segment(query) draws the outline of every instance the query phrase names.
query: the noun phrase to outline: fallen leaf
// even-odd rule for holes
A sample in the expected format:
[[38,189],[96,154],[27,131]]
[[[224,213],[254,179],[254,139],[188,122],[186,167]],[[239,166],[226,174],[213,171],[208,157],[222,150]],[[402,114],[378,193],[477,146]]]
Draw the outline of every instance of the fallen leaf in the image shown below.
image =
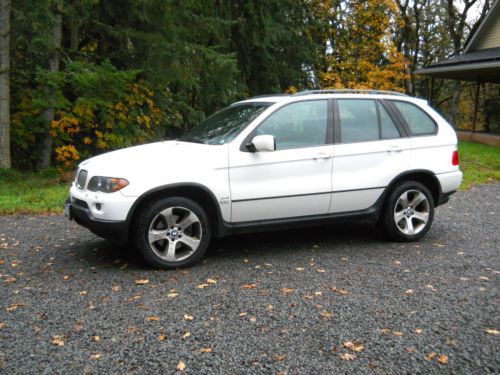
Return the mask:
[[485,276],[481,276],[478,278],[482,281],[489,281],[489,278]]
[[341,295],[347,295],[349,294],[348,290],[344,289],[343,288],[339,289],[335,287],[331,287],[330,290]]
[[349,353],[344,353],[340,354],[341,359],[345,360],[346,361],[352,361],[356,359],[357,358],[356,355]]
[[406,292],[404,293],[409,295],[414,293],[414,290],[413,289],[409,289],[405,291]]
[[465,277],[460,277],[460,281],[464,281],[464,282],[469,280],[469,278]]
[[296,271],[300,271],[298,272],[304,271],[304,268],[302,267],[296,267]]
[[421,334],[423,330],[421,329],[415,329],[415,333],[420,334]]
[[87,291],[80,291],[79,294],[83,296],[86,295],[87,295]]
[[213,351],[212,348],[201,348],[200,351],[202,353],[211,353]]
[[197,285],[196,288],[201,289],[203,289],[209,286],[208,284],[204,283]]
[[401,265],[401,263],[402,262],[398,261],[393,262],[397,265]]
[[444,365],[448,364],[448,356],[443,354],[441,354],[438,358],[438,362]]
[[184,317],[184,319],[188,321],[192,321],[193,320],[193,316],[188,314],[185,314]]
[[16,303],[7,308],[6,309],[7,312],[12,312],[16,311],[19,307],[21,307],[25,305],[18,303]]
[[159,341],[164,341],[166,339],[166,335],[162,334],[159,334]]
[[393,334],[395,336],[400,337],[404,334],[403,333],[398,331],[394,331]]
[[347,257],[342,257],[341,260],[346,261],[348,261],[349,258]]
[[495,329],[486,329],[485,332],[491,335],[499,335],[500,333],[500,331],[499,331]]
[[135,284],[138,285],[145,285],[149,283],[149,279],[137,279],[136,281],[135,279]]
[[357,341],[353,342],[348,341],[343,343],[343,347],[353,351],[360,352],[362,351],[364,347],[361,342]]
[[418,351],[417,350],[416,347],[412,346],[408,347],[406,347],[405,350],[410,353],[414,353]]
[[178,296],[178,293],[170,293],[166,296],[169,298],[174,298]]
[[319,273],[324,273],[327,271],[323,269],[317,269],[316,271]]
[[276,356],[275,354],[275,357],[278,362],[282,362],[287,358],[286,355],[277,354]]
[[116,286],[112,286],[112,291],[115,292],[116,292],[120,291],[121,287],[118,285],[114,285]]
[[0,329],[3,329],[5,327],[5,323],[1,322],[3,323],[0,323]]
[[295,290],[292,288],[281,288],[281,292],[284,294],[290,294],[294,292]]
[[425,356],[426,360],[431,361],[436,355],[436,353],[434,352],[432,352],[430,353]]
[[209,284],[215,284],[218,282],[214,279],[209,278],[205,281]]
[[184,371],[186,367],[185,362],[184,363],[181,359],[181,362],[180,360],[176,368],[176,369],[180,371]]
[[429,284],[425,286],[427,287],[425,288],[431,289],[433,291],[437,290],[431,285]]
[[326,310],[323,310],[320,314],[320,316],[324,317],[326,319],[331,319],[333,316],[334,315],[330,312]]
[[138,294],[136,295],[135,295],[129,298],[128,301],[131,302],[135,301],[141,298],[141,296],[142,295]]
[[317,291],[313,293],[317,296],[321,296],[322,294],[322,292],[321,291]]
[[254,323],[256,322],[256,318],[255,317],[251,317],[250,320],[253,324]]
[[64,346],[64,344],[65,344],[62,336],[58,335],[53,335],[51,343],[57,346]]
[[16,278],[14,277],[8,277],[5,279],[5,283],[14,283],[16,282]]
[[99,335],[95,335],[94,337],[93,335],[93,339],[95,342],[99,342],[100,340],[100,336]]
[[152,316],[145,318],[149,321],[158,321],[161,319],[157,316]]
[[185,339],[189,337],[190,337],[191,333],[189,332],[185,332],[183,336],[180,338]]
[[241,312],[240,314],[239,312],[239,317],[244,317],[248,314],[245,312]]
[[270,310],[269,311],[273,309],[273,305],[269,304],[268,304],[266,308],[266,310]]
[[256,287],[256,284],[246,284],[242,286],[244,287],[242,288],[247,289],[252,289]]
[[65,275],[63,278],[64,281],[66,281],[70,279],[70,276],[69,275]]
[[102,357],[102,354],[98,353],[94,354],[89,357],[92,359],[98,359]]

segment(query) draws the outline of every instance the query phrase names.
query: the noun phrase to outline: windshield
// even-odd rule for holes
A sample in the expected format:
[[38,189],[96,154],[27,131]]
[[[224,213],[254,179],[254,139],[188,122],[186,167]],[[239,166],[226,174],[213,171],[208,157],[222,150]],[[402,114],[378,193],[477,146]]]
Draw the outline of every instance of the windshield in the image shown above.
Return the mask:
[[232,141],[243,128],[259,114],[273,103],[255,102],[235,105],[226,108],[212,115],[204,120],[189,132],[180,138],[181,141],[217,145],[224,144]]

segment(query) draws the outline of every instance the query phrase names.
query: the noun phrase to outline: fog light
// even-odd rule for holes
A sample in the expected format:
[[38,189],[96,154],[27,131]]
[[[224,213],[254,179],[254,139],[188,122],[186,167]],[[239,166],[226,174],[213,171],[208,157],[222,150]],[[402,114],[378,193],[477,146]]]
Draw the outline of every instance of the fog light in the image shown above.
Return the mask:
[[96,203],[95,206],[98,211],[102,210],[101,209],[101,204],[100,203]]

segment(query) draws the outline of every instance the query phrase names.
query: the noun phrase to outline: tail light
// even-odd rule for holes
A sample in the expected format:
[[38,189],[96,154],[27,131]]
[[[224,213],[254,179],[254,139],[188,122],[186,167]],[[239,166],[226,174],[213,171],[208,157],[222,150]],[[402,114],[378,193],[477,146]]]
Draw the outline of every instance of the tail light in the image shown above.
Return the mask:
[[459,155],[458,151],[453,151],[452,158],[452,165],[454,166],[458,166],[459,164]]

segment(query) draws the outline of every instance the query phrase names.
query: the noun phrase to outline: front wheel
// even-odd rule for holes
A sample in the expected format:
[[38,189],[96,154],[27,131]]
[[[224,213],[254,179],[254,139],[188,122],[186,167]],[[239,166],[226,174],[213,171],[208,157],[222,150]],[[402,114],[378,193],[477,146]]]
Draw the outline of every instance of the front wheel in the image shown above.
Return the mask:
[[160,200],[144,208],[140,213],[136,221],[134,241],[137,249],[141,252],[146,261],[156,267],[167,269],[190,266],[200,260],[208,247],[211,236],[211,232],[206,213],[202,207],[192,200],[181,197],[172,197]]
[[423,237],[427,232],[432,224],[434,215],[434,203],[432,195],[426,186],[416,181],[408,181],[402,183],[393,190],[388,199],[384,208],[383,217],[383,224],[386,232],[393,240],[405,242],[415,241]]

